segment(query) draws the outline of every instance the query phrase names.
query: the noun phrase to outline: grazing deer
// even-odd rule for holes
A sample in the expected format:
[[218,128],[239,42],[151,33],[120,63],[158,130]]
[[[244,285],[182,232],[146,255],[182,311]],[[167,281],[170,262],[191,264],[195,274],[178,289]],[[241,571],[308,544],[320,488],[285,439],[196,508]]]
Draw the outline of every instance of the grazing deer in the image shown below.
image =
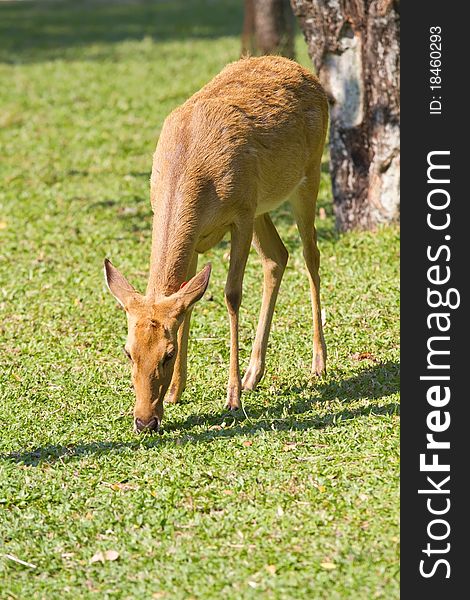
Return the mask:
[[[327,98],[317,78],[298,64],[285,58],[271,56],[243,59],[229,65],[210,82],[169,115],[165,121],[153,159],[151,182],[151,202],[154,215],[149,279],[145,295],[139,294],[109,261],[105,259],[105,278],[111,292],[127,312],[128,334],[125,350],[132,364],[132,379],[136,396],[134,415],[136,431],[158,429],[163,415],[163,398],[175,403],[180,397],[186,384],[188,335],[192,307],[203,295],[208,285],[211,268],[208,264],[197,274],[197,256],[217,244],[229,230],[231,235],[230,263],[225,289],[225,297],[230,323],[230,364],[226,407],[235,410],[239,408],[242,389],[253,390],[263,376],[268,338],[276,300],[288,255],[268,213],[289,199],[303,244],[303,252],[308,271],[313,311],[313,370],[318,376],[326,370],[326,349],[322,328],[319,289],[319,259],[314,222],[322,153],[327,129],[328,115]],[[240,376],[238,331],[243,275],[252,242],[263,263],[264,279],[261,312],[248,368],[242,381]]]

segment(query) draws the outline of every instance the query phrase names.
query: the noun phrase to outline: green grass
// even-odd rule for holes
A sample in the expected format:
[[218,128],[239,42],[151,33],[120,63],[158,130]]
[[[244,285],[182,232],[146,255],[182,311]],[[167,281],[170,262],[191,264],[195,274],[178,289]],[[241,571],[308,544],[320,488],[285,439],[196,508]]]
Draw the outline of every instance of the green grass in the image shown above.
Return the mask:
[[[124,314],[117,309],[102,280],[102,260],[107,255],[142,290],[145,285],[150,249],[151,212],[147,195],[152,153],[165,115],[238,55],[242,1],[0,3],[0,393],[0,598],[137,598],[356,598],[398,598],[398,231],[393,228],[339,236],[334,232],[330,185],[325,162],[319,203],[327,217],[317,222],[322,258],[322,297],[327,316],[328,376],[321,381],[310,381],[311,329],[308,288],[298,235],[287,207],[273,215],[290,253],[271,336],[267,373],[258,391],[244,396],[246,416],[230,417],[223,410],[228,363],[228,323],[223,298],[228,242],[206,254],[213,265],[210,293],[194,310],[188,388],[180,405],[166,409],[163,435],[136,437],[132,431],[132,395],[128,365],[120,349],[127,333]],[[254,253],[247,268],[241,317],[241,363],[246,367],[260,303],[261,267]],[[89,562],[96,551],[119,551],[115,562]],[[5,555],[13,555],[36,567],[19,565]],[[299,36],[300,59],[306,63],[306,52]]]

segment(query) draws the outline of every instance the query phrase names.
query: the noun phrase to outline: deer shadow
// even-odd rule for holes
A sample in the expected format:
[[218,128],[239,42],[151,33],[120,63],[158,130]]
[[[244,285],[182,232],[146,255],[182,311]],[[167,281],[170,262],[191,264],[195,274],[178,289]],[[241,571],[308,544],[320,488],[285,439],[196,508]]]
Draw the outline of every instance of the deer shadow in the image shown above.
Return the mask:
[[[165,426],[164,435],[148,435],[136,441],[95,441],[64,445],[48,445],[29,451],[0,455],[0,460],[31,466],[37,466],[44,463],[67,462],[89,456],[98,456],[111,453],[117,454],[141,448],[157,448],[167,443],[194,444],[205,444],[220,438],[227,439],[255,434],[264,431],[298,431],[336,427],[342,421],[365,416],[379,417],[399,413],[399,403],[394,401],[379,405],[373,401],[399,392],[399,363],[390,361],[364,368],[348,379],[332,379],[313,385],[307,383],[281,388],[272,404],[267,407],[251,407],[247,401],[247,414],[240,411],[236,414],[225,412],[190,415],[180,420],[169,421]],[[325,415],[302,417],[306,413],[310,413],[316,405],[334,399],[341,401],[341,408]],[[367,406],[349,407],[357,399],[366,399],[371,401]],[[221,423],[233,418],[233,425],[221,428]],[[203,431],[193,432],[193,428],[203,426]]]

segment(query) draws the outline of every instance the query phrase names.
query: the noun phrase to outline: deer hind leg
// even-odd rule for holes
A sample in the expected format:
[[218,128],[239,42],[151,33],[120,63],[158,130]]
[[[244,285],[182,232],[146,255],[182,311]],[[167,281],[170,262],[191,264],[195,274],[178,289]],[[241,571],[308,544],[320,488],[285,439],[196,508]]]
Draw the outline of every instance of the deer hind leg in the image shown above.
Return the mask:
[[262,261],[264,277],[262,303],[258,325],[249,364],[242,383],[244,390],[254,390],[264,374],[266,353],[271,323],[279,289],[288,258],[288,253],[278,234],[268,213],[255,218],[254,227],[253,244]]
[[229,378],[227,392],[227,401],[226,406],[231,410],[237,410],[241,405],[240,398],[242,389],[239,365],[239,312],[242,296],[243,277],[253,235],[253,221],[250,222],[250,216],[247,216],[247,222],[232,225],[231,234],[230,264],[225,289],[225,299],[228,311],[230,324],[230,357]]
[[315,226],[315,210],[320,178],[320,164],[310,168],[304,181],[300,184],[291,200],[295,218],[303,246],[303,253],[308,272],[311,296],[313,319],[313,349],[312,372],[317,375],[323,375],[326,371],[326,348],[322,326],[320,298],[320,279],[319,275],[320,255],[317,244],[317,238]]
[[[184,319],[178,331],[178,348],[173,375],[166,398],[167,403],[174,403],[178,402],[186,386],[187,376],[187,356],[189,335],[191,315],[192,309],[188,309]],[[197,270],[198,254],[194,252],[189,266],[186,278],[188,281],[195,275]]]

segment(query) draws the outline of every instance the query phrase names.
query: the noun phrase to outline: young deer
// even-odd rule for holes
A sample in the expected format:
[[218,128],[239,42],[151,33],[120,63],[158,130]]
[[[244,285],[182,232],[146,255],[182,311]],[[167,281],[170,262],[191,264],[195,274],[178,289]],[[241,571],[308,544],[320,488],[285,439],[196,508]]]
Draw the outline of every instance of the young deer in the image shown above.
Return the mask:
[[[326,349],[322,330],[319,288],[319,259],[314,222],[322,153],[327,129],[328,113],[327,98],[317,78],[296,63],[284,58],[271,56],[242,59],[224,68],[221,73],[166,118],[154,156],[151,180],[151,202],[154,213],[150,273],[145,295],[139,294],[109,261],[105,259],[105,275],[108,288],[128,313],[128,335],[125,350],[132,363],[132,379],[136,395],[134,414],[136,432],[158,429],[163,415],[163,398],[175,403],[180,397],[186,384],[188,335],[192,307],[203,295],[208,285],[211,269],[209,264],[196,275],[197,256],[217,244],[229,230],[231,235],[230,263],[225,289],[225,297],[230,323],[230,359],[227,405],[232,411],[239,408],[242,389],[253,390],[263,376],[268,339],[275,303],[288,255],[268,213],[289,199],[303,244],[303,252],[308,271],[313,311],[313,370],[318,376],[326,370]],[[243,277],[251,242],[257,251],[263,264],[264,280],[261,311],[249,365],[242,382],[240,375],[238,329]]]

